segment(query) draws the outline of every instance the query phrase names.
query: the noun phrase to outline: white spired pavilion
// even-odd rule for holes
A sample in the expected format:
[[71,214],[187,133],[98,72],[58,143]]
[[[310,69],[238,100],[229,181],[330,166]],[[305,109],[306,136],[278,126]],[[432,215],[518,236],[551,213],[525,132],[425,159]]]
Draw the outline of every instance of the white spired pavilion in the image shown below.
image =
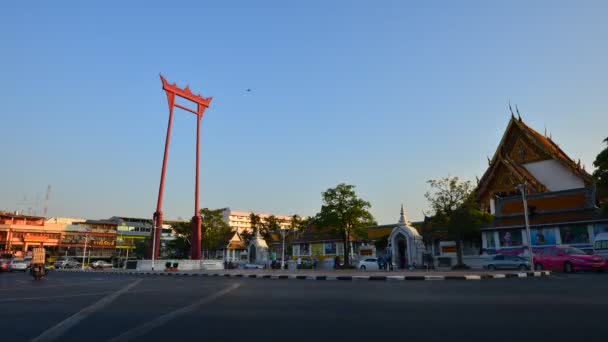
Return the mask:
[[397,267],[401,269],[423,264],[423,255],[425,248],[422,237],[406,218],[405,211],[402,204],[401,209],[399,222],[391,232],[388,239],[388,249],[392,257],[392,261]]
[[248,248],[248,259],[250,263],[263,264],[267,263],[269,259],[269,255],[268,246],[266,242],[259,233],[259,230],[256,230],[256,233],[254,237],[250,242]]

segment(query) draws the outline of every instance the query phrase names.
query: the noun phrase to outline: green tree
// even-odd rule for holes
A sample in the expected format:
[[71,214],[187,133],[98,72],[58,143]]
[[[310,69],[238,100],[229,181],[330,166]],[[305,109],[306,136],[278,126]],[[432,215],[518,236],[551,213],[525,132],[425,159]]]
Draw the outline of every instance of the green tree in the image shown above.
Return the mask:
[[202,241],[201,243],[203,251],[208,255],[210,251],[214,251],[220,249],[228,241],[225,241],[228,235],[232,234],[232,230],[228,223],[224,221],[223,215],[221,209],[212,210],[205,208],[200,210],[200,214],[202,218],[201,231]]
[[167,249],[169,250],[169,254],[174,258],[184,259],[188,257],[190,253],[191,245],[191,221],[184,222],[179,222],[172,224],[172,228],[176,238],[172,240],[167,243]]
[[342,183],[333,188],[331,188],[322,193],[323,204],[320,211],[314,219],[316,224],[325,229],[333,229],[340,233],[343,242],[344,258],[344,263],[347,268],[350,264],[350,237],[354,234],[359,237],[364,237],[365,227],[377,224],[370,212],[371,205],[368,201],[358,198],[355,190],[355,186]]
[[144,239],[139,239],[135,240],[135,246],[133,252],[133,256],[138,259],[143,259],[147,254],[148,246],[150,245],[150,241],[149,237]]
[[[220,248],[226,237],[231,231],[230,226],[224,221],[221,209],[215,210],[205,208],[200,210],[200,214],[202,219],[201,230],[201,247],[207,256],[210,252]],[[190,254],[191,247],[192,225],[191,221],[186,222],[179,222],[172,225],[173,230],[176,236],[174,240],[170,241],[167,245],[171,252],[169,253],[175,258],[187,258]]]
[[457,263],[456,268],[465,267],[462,254],[462,243],[465,238],[472,238],[479,237],[479,229],[492,221],[492,215],[479,209],[475,200],[474,187],[470,181],[462,181],[457,177],[446,177],[436,180],[430,180],[427,182],[433,190],[425,194],[431,208],[432,216],[429,223],[434,229],[438,228],[444,230],[448,239],[456,241]]
[[293,215],[290,224],[290,230],[292,234],[292,238],[295,240],[299,233],[303,232],[304,230],[312,220],[312,217],[309,217],[303,218],[298,215]]
[[281,234],[281,224],[283,221],[274,215],[270,215],[262,220],[261,225],[261,234],[268,244],[272,243],[272,239],[271,234]]
[[[598,154],[593,164],[597,169],[593,172],[593,176],[596,182],[597,189],[600,200],[605,202],[603,206],[604,212],[608,213],[608,147],[606,147]],[[608,138],[602,140],[608,144]]]
[[253,236],[259,230],[261,234],[261,228],[263,228],[262,221],[259,215],[256,214],[252,212],[249,216],[250,218],[250,223],[252,230]]
[[263,220],[262,226],[269,232],[276,232],[280,230],[281,226],[282,220],[278,218],[274,215],[270,215]]

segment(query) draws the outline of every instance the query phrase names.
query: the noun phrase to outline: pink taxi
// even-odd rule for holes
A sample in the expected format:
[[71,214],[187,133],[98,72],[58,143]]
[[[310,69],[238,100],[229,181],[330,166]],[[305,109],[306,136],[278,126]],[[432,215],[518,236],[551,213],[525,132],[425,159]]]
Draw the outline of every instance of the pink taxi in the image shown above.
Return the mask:
[[535,270],[548,270],[569,272],[582,271],[591,271],[608,270],[608,262],[603,258],[598,256],[586,254],[584,251],[570,246],[557,246],[544,249],[534,257],[534,266]]

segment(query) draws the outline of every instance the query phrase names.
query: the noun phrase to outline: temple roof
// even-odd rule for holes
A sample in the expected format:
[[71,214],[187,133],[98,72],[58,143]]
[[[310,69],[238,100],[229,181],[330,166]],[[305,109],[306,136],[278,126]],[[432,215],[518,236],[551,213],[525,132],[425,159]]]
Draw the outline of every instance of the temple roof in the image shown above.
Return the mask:
[[477,191],[478,201],[487,202],[491,196],[503,192],[515,192],[514,187],[518,184],[527,183],[529,192],[540,193],[551,191],[545,181],[536,176],[525,166],[538,162],[553,161],[575,176],[586,186],[593,184],[593,179],[584,169],[581,165],[573,160],[549,137],[542,135],[527,125],[519,118],[512,116],[493,157],[490,161],[488,168],[478,183]]
[[[329,228],[321,228],[313,224],[309,224],[304,230],[296,239],[294,243],[326,242],[335,241],[342,241],[342,236],[338,230]],[[358,240],[352,232],[350,236],[350,241],[356,241]]]
[[245,242],[237,231],[236,231],[231,235],[233,236],[229,239],[227,244],[225,248],[229,250],[233,250],[246,249],[246,247]]

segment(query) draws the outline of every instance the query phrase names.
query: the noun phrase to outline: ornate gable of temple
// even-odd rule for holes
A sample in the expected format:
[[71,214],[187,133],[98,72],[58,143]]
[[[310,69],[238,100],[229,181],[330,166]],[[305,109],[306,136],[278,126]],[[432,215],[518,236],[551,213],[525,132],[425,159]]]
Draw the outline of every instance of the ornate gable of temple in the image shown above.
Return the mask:
[[540,193],[587,187],[593,185],[593,180],[580,164],[573,161],[550,138],[540,134],[528,126],[519,118],[512,116],[487,170],[479,181],[477,189],[478,200],[486,209],[490,209],[490,200],[496,196],[504,197],[517,194],[515,187],[524,182],[528,184],[528,193]]

